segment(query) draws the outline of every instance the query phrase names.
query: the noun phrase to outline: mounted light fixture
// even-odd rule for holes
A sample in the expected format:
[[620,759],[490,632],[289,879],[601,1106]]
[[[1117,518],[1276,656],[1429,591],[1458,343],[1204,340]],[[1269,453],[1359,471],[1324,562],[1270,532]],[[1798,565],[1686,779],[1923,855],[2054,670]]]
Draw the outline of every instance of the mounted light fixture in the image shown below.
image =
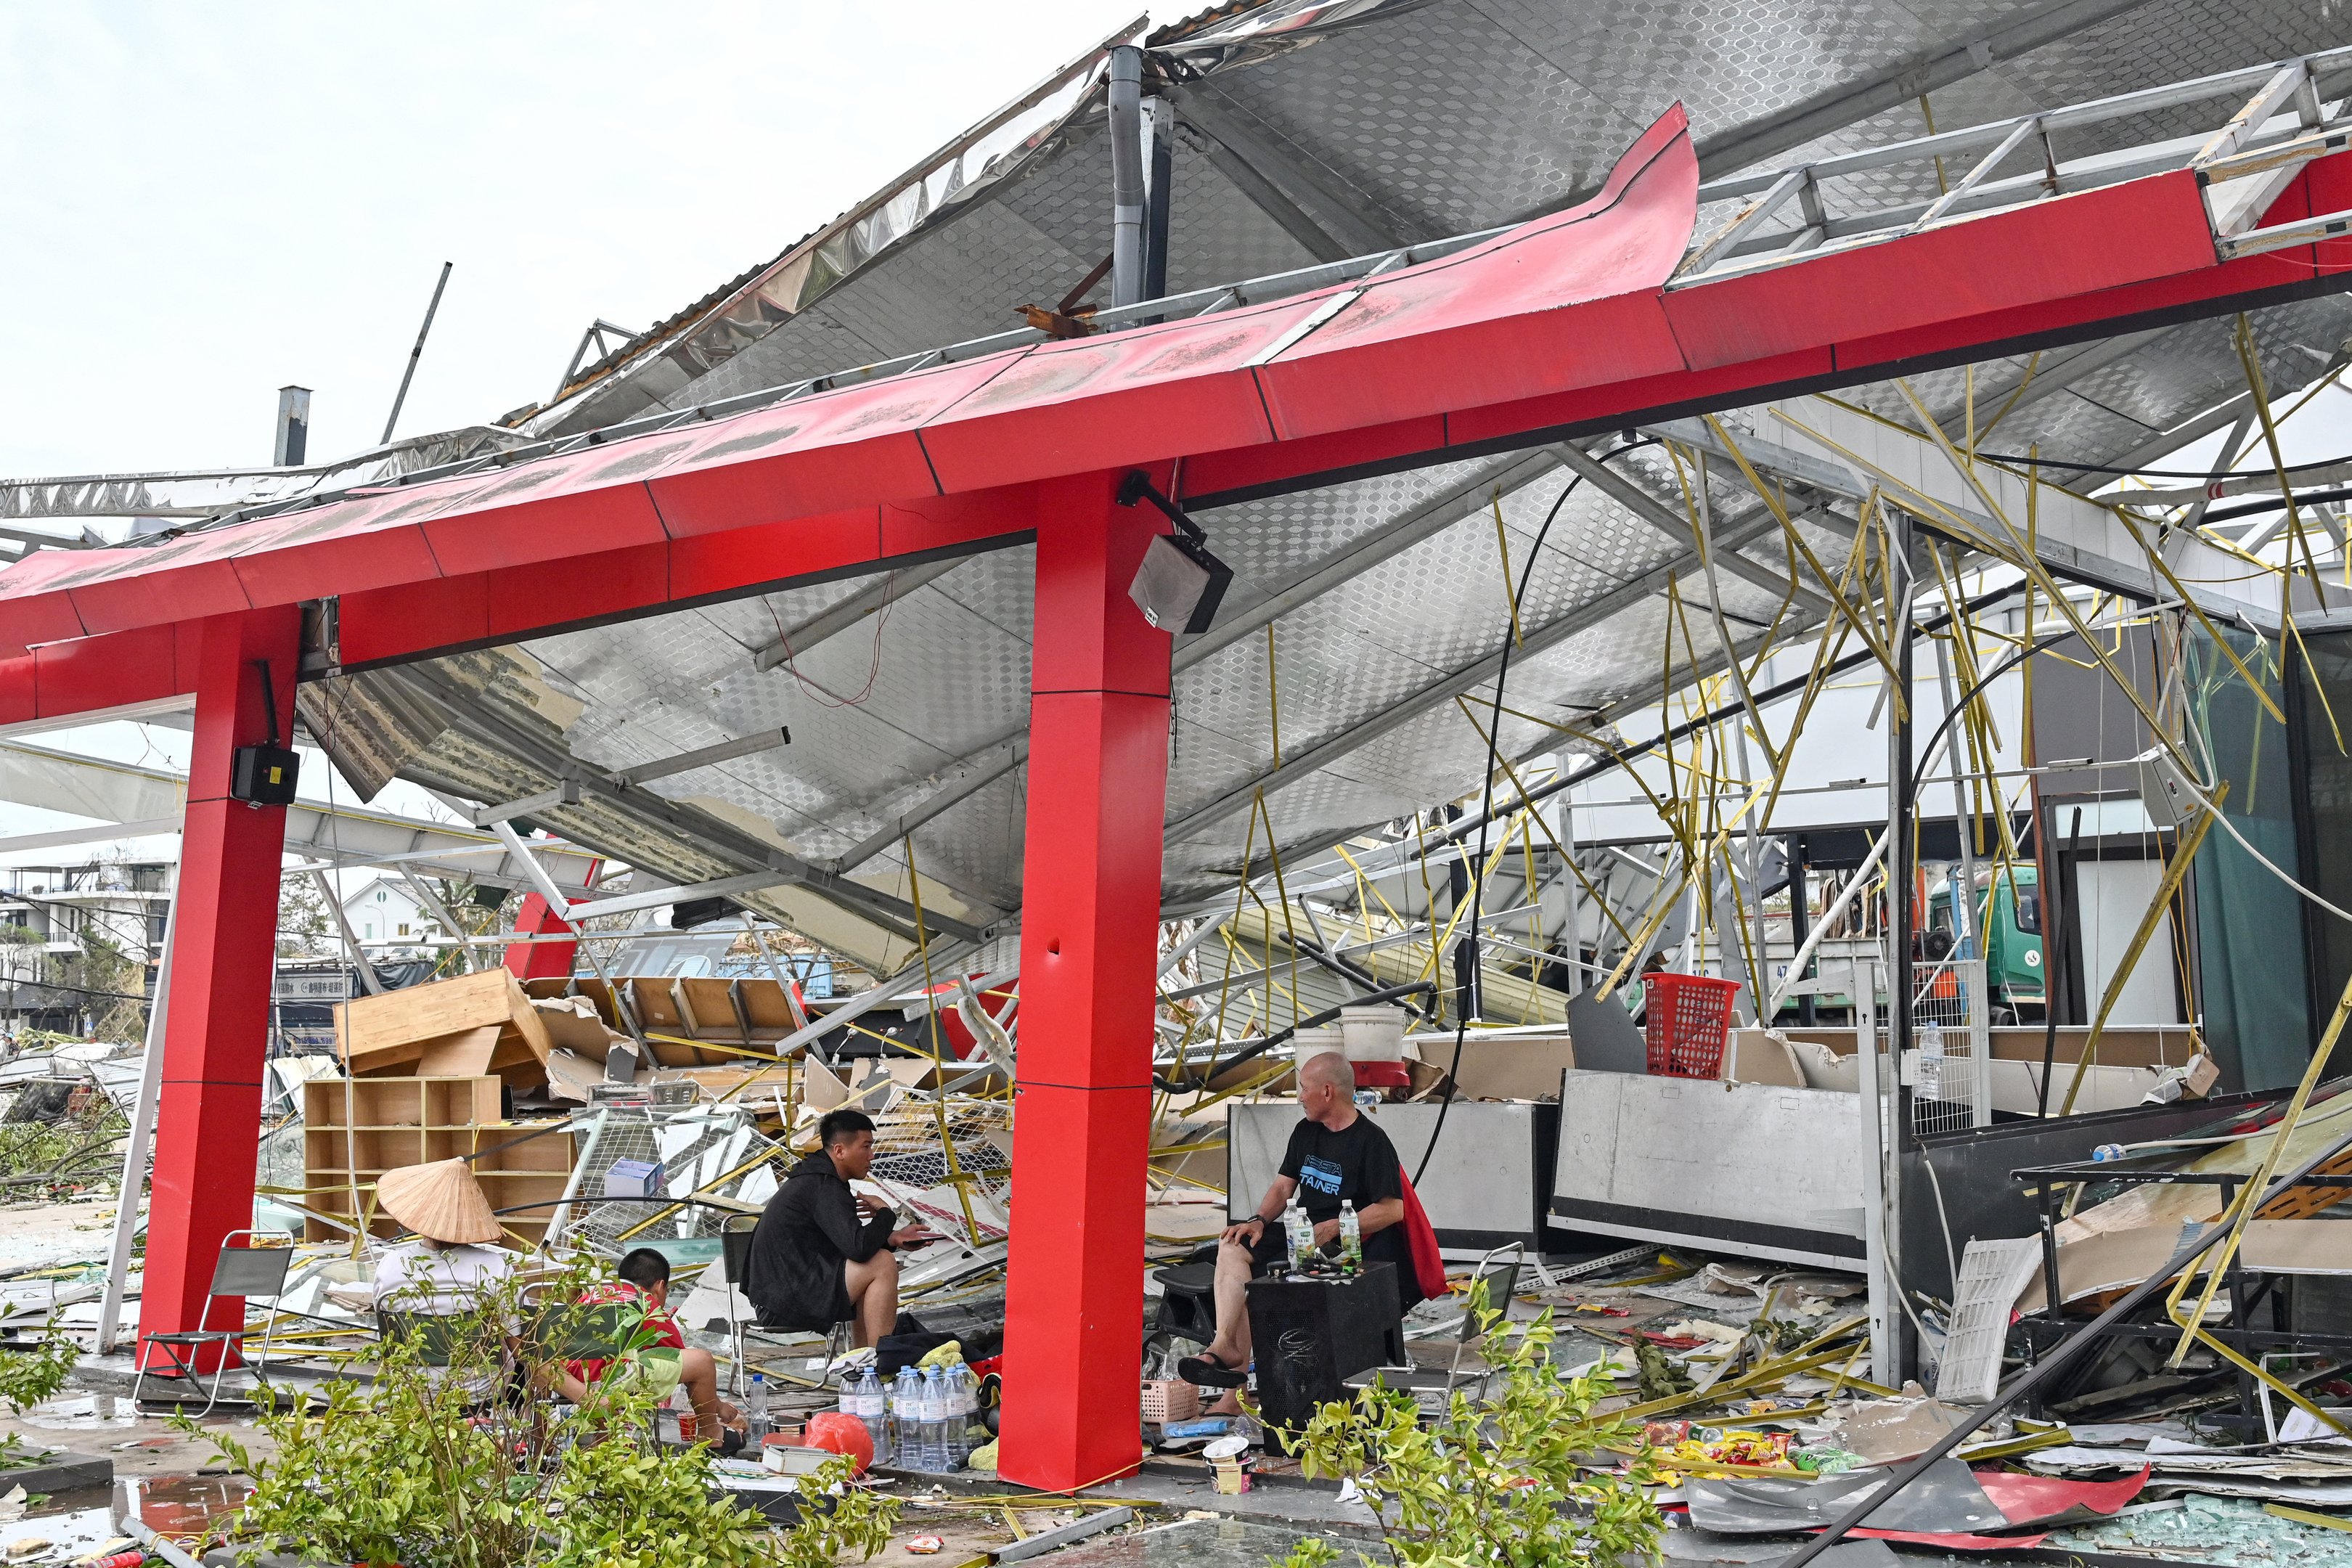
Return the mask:
[[1233,576],[1233,570],[1208,550],[1205,534],[1175,502],[1157,489],[1140,470],[1129,473],[1116,496],[1119,505],[1131,507],[1147,499],[1176,525],[1176,533],[1153,537],[1129,590],[1129,596],[1153,627],[1176,633],[1197,634],[1209,629]]

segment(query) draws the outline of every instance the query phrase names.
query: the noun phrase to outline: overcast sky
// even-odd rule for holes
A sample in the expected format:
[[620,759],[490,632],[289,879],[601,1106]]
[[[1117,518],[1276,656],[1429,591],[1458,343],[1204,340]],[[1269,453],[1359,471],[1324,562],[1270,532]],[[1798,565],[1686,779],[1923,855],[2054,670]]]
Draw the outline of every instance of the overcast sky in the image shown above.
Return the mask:
[[777,253],[1145,10],[1138,0],[1028,0],[1014,8],[907,0],[884,5],[573,4],[319,5],[206,1],[0,6],[0,136],[5,136],[10,237],[0,260],[0,473],[21,476],[267,463],[278,387],[294,382],[315,389],[310,457],[334,457],[375,444],[441,262],[457,265],[399,427],[410,434],[480,422],[549,394],[590,320],[643,328]]

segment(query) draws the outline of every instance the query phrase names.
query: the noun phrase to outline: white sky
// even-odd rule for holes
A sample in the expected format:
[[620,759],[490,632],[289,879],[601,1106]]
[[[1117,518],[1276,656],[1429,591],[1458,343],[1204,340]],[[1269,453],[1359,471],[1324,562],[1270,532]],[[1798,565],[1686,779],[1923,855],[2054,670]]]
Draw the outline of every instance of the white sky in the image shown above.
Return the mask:
[[14,219],[0,258],[0,472],[16,476],[268,463],[278,387],[294,382],[315,388],[310,457],[336,457],[376,443],[441,262],[457,266],[400,424],[410,434],[483,421],[550,393],[585,326],[597,316],[640,329],[769,258],[1143,11],[1137,0],[1028,0],[1016,9],[908,0],[879,7],[815,4],[307,5],[207,1],[0,6],[0,130]]

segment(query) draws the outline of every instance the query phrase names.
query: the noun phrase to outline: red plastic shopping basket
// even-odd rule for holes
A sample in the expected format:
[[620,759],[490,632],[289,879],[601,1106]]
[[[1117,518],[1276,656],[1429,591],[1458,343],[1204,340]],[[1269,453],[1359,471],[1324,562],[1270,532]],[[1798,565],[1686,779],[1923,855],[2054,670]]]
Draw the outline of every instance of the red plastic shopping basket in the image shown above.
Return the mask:
[[1736,983],[1702,975],[1663,973],[1645,975],[1647,1070],[1653,1075],[1711,1079],[1720,1077],[1732,1000],[1741,987]]

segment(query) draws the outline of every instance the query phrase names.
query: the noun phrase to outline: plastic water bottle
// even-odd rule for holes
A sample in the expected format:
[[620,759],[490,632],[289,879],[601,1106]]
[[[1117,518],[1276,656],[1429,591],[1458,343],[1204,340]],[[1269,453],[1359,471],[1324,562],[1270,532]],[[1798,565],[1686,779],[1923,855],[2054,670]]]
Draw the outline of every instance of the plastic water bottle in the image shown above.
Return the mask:
[[1305,1272],[1310,1263],[1314,1250],[1313,1224],[1294,1194],[1284,1213],[1284,1223],[1290,1256],[1291,1269],[1295,1272]]
[[1351,1200],[1342,1200],[1339,1217],[1342,1271],[1351,1276],[1360,1272],[1362,1260],[1360,1220]]
[[971,1419],[975,1412],[975,1396],[968,1369],[959,1357],[950,1361],[947,1370],[947,1379],[950,1394],[950,1459],[954,1468],[961,1468],[968,1460],[973,1447],[970,1435]]
[[2107,1143],[2097,1146],[2092,1152],[2093,1162],[2102,1163],[2125,1160],[2127,1156],[2127,1152],[2124,1146],[2118,1143]]
[[1922,1028],[1918,1051],[1916,1089],[1918,1098],[1943,1100],[1941,1076],[1945,1060],[1944,1045],[1940,1026],[1929,1022]]
[[890,1398],[894,1428],[893,1447],[898,1465],[907,1468],[921,1468],[920,1437],[919,1419],[919,1384],[912,1366],[901,1367]]
[[948,1368],[934,1366],[931,1370],[931,1461],[938,1469],[955,1469],[955,1389],[948,1386]]
[[874,1445],[877,1463],[890,1463],[889,1434],[887,1409],[887,1395],[875,1369],[868,1365],[857,1382],[858,1406],[857,1414]]
[[747,1446],[756,1448],[770,1432],[768,1393],[762,1373],[753,1373],[746,1396],[745,1412],[748,1422]]
[[921,1386],[921,1418],[925,1460],[924,1468],[932,1472],[943,1471],[949,1468],[946,1457],[946,1394],[938,1366],[925,1368]]

